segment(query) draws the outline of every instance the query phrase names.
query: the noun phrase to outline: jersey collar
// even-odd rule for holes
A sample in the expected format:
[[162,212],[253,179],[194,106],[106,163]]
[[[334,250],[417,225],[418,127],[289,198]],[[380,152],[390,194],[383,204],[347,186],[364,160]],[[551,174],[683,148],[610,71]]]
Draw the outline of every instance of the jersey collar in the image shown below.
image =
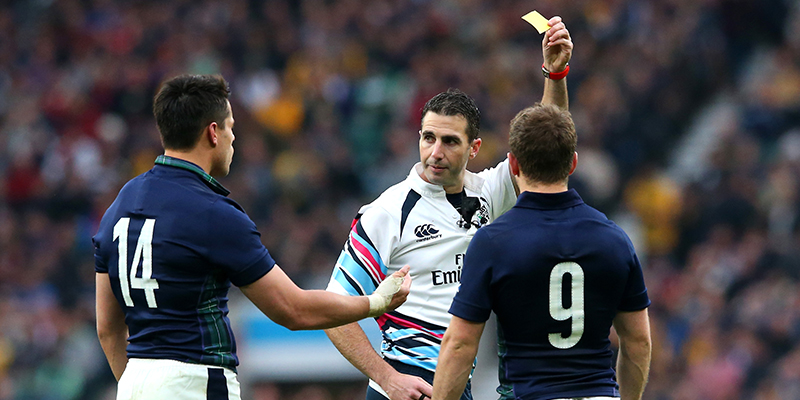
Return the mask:
[[220,184],[215,178],[208,174],[201,168],[195,164],[184,160],[164,155],[160,155],[155,159],[155,164],[169,166],[188,170],[197,174],[214,192],[227,197],[230,193],[230,191]]
[[569,189],[568,191],[557,193],[538,193],[526,191],[521,193],[518,198],[516,206],[520,207],[545,210],[563,209],[573,207],[584,203],[575,189]]
[[[443,186],[429,183],[422,179],[420,175],[423,171],[423,167],[421,162],[417,162],[411,170],[407,178],[407,180],[411,187],[420,194],[435,197],[445,197],[446,193]],[[467,170],[464,177],[464,187],[469,195],[479,194],[485,180],[478,175]]]

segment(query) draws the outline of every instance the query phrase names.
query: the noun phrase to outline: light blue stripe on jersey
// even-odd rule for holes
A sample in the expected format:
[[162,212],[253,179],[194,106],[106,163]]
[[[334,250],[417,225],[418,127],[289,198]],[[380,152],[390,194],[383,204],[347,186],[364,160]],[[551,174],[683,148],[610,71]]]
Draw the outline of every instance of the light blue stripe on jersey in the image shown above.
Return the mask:
[[[403,329],[390,332],[384,331],[384,340],[382,344],[382,352],[385,357],[428,370],[434,371],[436,367],[436,363],[440,350],[440,345],[436,344],[430,344],[431,340],[425,340],[431,336],[417,329]],[[418,341],[417,338],[424,339]]]
[[339,283],[341,287],[345,290],[348,295],[354,296],[358,296],[361,294],[351,284],[345,276],[345,273],[341,269],[337,267],[334,272],[333,276],[337,283]]
[[[369,251],[372,258],[377,261],[381,272],[385,275],[387,274],[387,268],[381,259],[380,255],[374,247],[370,245],[370,242],[361,237],[355,229],[350,232],[351,239],[355,240],[362,246]],[[359,250],[355,248],[352,249],[356,252],[359,252]],[[382,279],[378,278],[378,282]]]
[[350,277],[360,285],[363,290],[365,295],[371,294],[376,288],[371,277],[361,264],[354,260],[351,255],[347,250],[343,250],[337,262],[337,267],[334,273],[334,279],[351,295],[359,295],[358,290],[349,282],[342,269],[346,270]]
[[[405,351],[414,353],[418,355],[417,357],[427,358],[431,358],[435,359],[438,357],[440,350],[440,345],[424,345],[411,348],[406,348]],[[405,356],[409,355],[398,351],[397,355],[404,354]]]
[[384,354],[387,358],[399,361],[405,364],[414,366],[428,370],[432,372],[436,370],[436,361],[432,360],[421,361],[420,359],[411,358],[404,354],[394,351],[390,352],[385,352]]
[[[431,335],[427,332],[412,328],[407,329],[402,329],[391,331],[393,332],[384,331],[384,336],[393,341],[409,338],[416,335],[420,335],[426,337],[433,338],[433,341],[440,341],[440,338],[436,338]],[[431,332],[439,334],[444,334],[445,330],[439,330]]]

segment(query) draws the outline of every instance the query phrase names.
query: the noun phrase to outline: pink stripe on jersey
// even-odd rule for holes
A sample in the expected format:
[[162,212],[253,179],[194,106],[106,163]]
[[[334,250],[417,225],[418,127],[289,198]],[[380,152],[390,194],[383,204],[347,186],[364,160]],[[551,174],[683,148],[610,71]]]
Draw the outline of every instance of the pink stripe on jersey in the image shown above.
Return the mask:
[[354,226],[350,236],[350,241],[355,251],[362,257],[367,260],[368,268],[371,273],[377,282],[381,282],[386,276],[381,270],[379,266],[380,265],[373,257],[371,253],[364,244],[362,244],[356,237],[357,233]]
[[377,318],[378,325],[383,326],[387,319],[390,320],[399,325],[408,328],[413,328],[436,337],[440,339],[444,337],[444,333],[438,334],[426,329],[419,325],[414,323],[397,317],[388,313],[386,313]]

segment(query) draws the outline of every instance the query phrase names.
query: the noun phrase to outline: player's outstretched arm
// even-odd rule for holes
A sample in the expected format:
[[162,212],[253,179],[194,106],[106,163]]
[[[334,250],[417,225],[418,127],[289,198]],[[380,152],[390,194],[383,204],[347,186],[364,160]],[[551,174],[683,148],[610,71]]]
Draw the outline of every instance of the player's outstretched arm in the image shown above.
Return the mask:
[[376,316],[395,309],[405,301],[409,292],[411,281],[408,275],[408,265],[383,281],[371,296],[345,296],[322,290],[304,290],[298,287],[294,283],[282,270],[279,266],[275,265],[271,271],[255,282],[241,287],[242,292],[267,316],[275,322],[292,330],[323,329],[350,323],[372,316]]
[[[543,65],[549,72],[556,73],[564,71],[572,55],[573,45],[569,32],[559,16],[554,16],[547,22],[551,28],[545,32],[542,42],[543,58],[544,60]],[[542,101],[543,104],[551,104],[563,109],[567,110],[569,109],[566,77],[558,80],[545,79],[544,90]]]
[[486,322],[474,322],[453,316],[444,336],[442,342],[434,380],[432,400],[456,400],[460,398],[465,389],[474,360],[477,354],[480,339]]
[[96,273],[96,320],[98,337],[110,367],[117,381],[119,380],[126,367],[128,360],[126,350],[128,331],[124,319],[124,314],[112,291],[109,278],[107,273]]
[[360,325],[356,323],[325,330],[327,335],[340,352],[350,363],[375,382],[388,394],[391,400],[418,400],[423,395],[431,398],[432,388],[425,380],[419,377],[400,373],[383,360],[373,348]]
[[617,378],[620,388],[621,400],[641,400],[648,377],[651,357],[651,341],[648,312],[644,310],[629,312],[619,312],[613,321],[613,325],[619,337],[620,345],[617,366]]

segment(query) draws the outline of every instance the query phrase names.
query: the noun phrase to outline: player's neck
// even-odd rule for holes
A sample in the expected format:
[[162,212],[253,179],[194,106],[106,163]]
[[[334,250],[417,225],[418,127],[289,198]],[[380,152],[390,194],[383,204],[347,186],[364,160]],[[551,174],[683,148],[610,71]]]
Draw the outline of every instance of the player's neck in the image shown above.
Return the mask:
[[167,156],[191,162],[197,165],[201,168],[208,174],[210,174],[211,164],[211,158],[194,150],[185,152],[177,150],[165,150],[164,155]]
[[526,179],[517,179],[521,193],[525,191],[536,193],[560,193],[568,191],[569,189],[566,181],[562,183],[550,184],[546,184],[538,182],[530,182]]

